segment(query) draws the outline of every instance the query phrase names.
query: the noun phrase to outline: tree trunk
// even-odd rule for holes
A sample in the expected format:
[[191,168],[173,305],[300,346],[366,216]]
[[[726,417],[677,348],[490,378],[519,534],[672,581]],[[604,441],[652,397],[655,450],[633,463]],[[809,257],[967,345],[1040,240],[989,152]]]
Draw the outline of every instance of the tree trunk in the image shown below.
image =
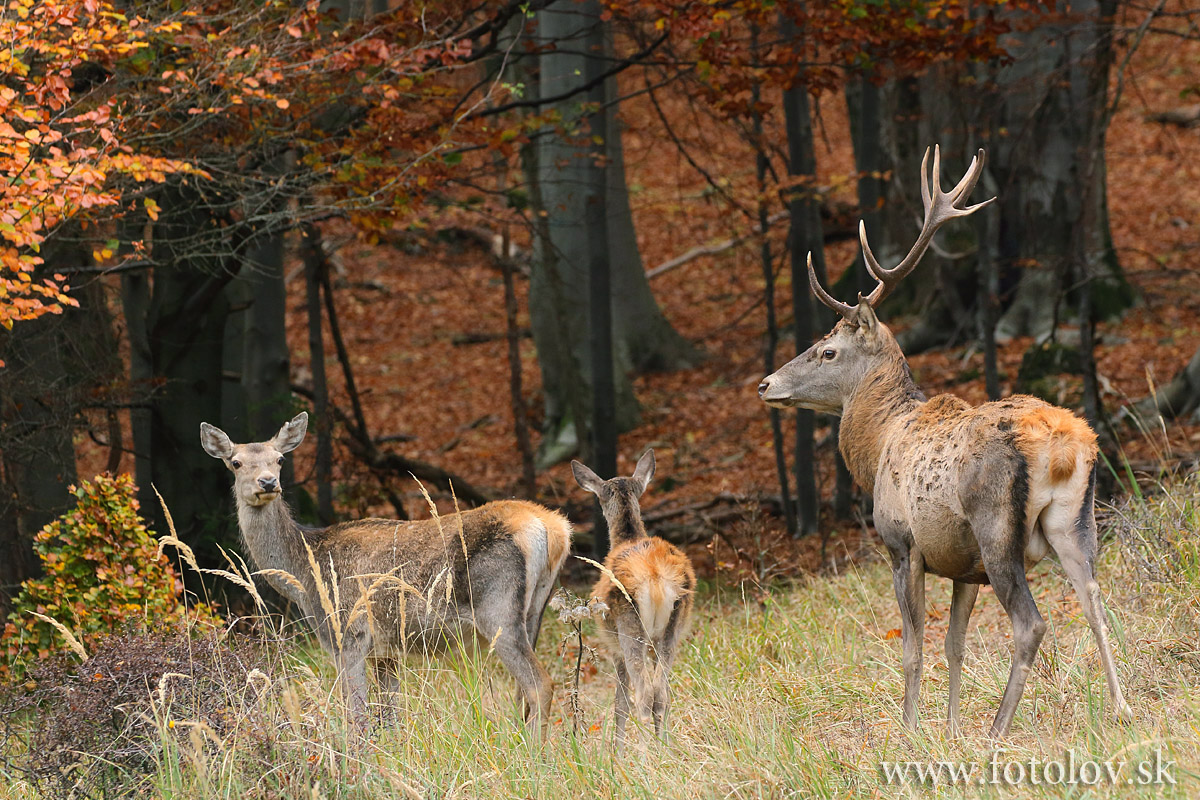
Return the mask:
[[[617,457],[616,396],[614,377],[613,296],[610,252],[607,179],[609,166],[603,149],[587,155],[584,213],[587,245],[589,350],[593,387],[590,450],[586,457],[596,472],[604,479],[615,478]],[[593,107],[586,121],[590,142],[601,147],[608,136],[608,115],[604,83],[600,82],[588,92],[587,100]],[[598,80],[605,67],[601,57],[606,51],[605,31],[601,25],[592,25],[584,38],[584,51],[592,56],[585,60],[584,79],[590,85]],[[597,560],[603,560],[609,552],[609,536],[605,514],[593,514],[593,554]]]
[[[776,280],[769,236],[769,211],[767,205],[767,178],[769,163],[765,148],[763,120],[759,105],[761,94],[761,83],[756,80],[751,87],[751,113],[753,144],[755,150],[756,174],[758,197],[756,212],[760,239],[760,259],[764,283],[764,297],[766,332],[763,355],[765,375],[775,371],[775,361],[778,342],[778,329],[775,304],[775,286]],[[798,536],[796,515],[790,492],[781,410],[771,406],[769,413],[777,476],[780,487],[786,530],[793,538]],[[751,25],[752,51],[757,59],[759,26]]]
[[321,292],[323,274],[327,266],[319,229],[314,225],[306,225],[303,230],[304,248],[304,269],[307,301],[308,341],[310,352],[310,366],[313,378],[313,400],[314,432],[316,436],[315,475],[317,495],[317,512],[323,525],[330,525],[333,520],[332,491],[332,456],[331,419],[329,411],[327,373],[325,368]]
[[[284,238],[281,233],[263,237],[250,248],[238,274],[226,290],[230,312],[226,320],[224,353],[225,359],[221,426],[237,442],[261,441],[273,435],[280,425],[295,414],[290,385],[290,354],[286,334],[286,290],[284,282]],[[293,462],[289,458],[282,467],[281,478],[289,504],[296,505]]]
[[[816,316],[807,276],[807,259],[811,253],[815,272],[822,281],[826,280],[819,198],[815,194],[816,164],[809,95],[806,84],[798,82],[787,89],[783,99],[789,158],[789,175],[808,176],[812,182],[791,195],[788,203],[790,219],[789,241],[795,343],[797,355],[810,346],[817,328],[825,328],[827,320]],[[818,529],[819,507],[814,467],[814,415],[812,411],[799,408],[796,413],[796,434],[794,452],[794,472],[797,489],[797,535],[808,535]],[[785,16],[784,36],[795,36],[794,27]]]
[[[1067,292],[1066,275],[1076,252],[1083,261],[1083,270],[1092,277],[1090,305],[1098,316],[1110,316],[1128,305],[1134,299],[1112,248],[1107,215],[1103,134],[1097,139],[1092,122],[1101,118],[1107,99],[1107,80],[1110,58],[1100,55],[1111,36],[1112,20],[1095,0],[1082,0],[1064,5],[1069,21],[1042,25],[1017,37],[1013,63],[997,69],[1000,123],[1008,133],[994,142],[994,169],[1002,201],[1001,266],[1019,275],[1014,299],[998,323],[999,334],[1046,336],[1057,317],[1057,303]],[[1086,220],[1095,223],[1077,230]]]
[[[7,364],[0,372],[0,620],[6,616],[9,604],[23,580],[37,575],[40,566],[31,548],[34,534],[74,504],[68,488],[78,481],[73,436],[82,409],[104,395],[95,390],[112,385],[120,370],[115,351],[104,344],[112,338],[108,318],[101,285],[94,283],[72,292],[82,307],[65,309],[62,315],[47,315],[17,324],[0,338],[0,355]],[[60,263],[79,264],[87,262],[87,254],[67,236],[76,229],[69,225],[62,228],[41,248],[47,273]]]
[[[192,253],[189,240],[216,222],[204,212],[201,200],[184,189],[172,188],[162,192],[160,217],[154,228],[153,254],[157,264],[146,324],[154,380],[162,385],[153,402],[150,418],[151,479],[171,511],[179,536],[195,546],[210,563],[224,561],[213,545],[233,543],[238,535],[231,511],[227,476],[198,444],[199,421],[221,422],[225,323],[229,306],[224,291],[232,275],[219,262]],[[157,500],[151,509],[143,509],[147,517],[154,515],[158,531],[168,530]]]
[[[883,194],[882,189],[883,160],[880,94],[879,87],[872,82],[870,74],[860,74],[846,84],[846,95],[856,169],[858,173],[857,188],[861,218],[869,234],[881,230]],[[851,276],[841,282],[841,286],[854,287],[846,299],[853,304],[856,293],[868,294],[874,288],[874,280],[866,270],[860,248],[851,267]]]
[[[76,385],[70,371],[62,317],[49,315],[17,324],[5,337],[3,355],[6,365],[0,376],[0,466],[2,474],[0,505],[0,620],[5,614],[22,581],[38,574],[39,565],[32,549],[33,537],[40,529],[70,506],[69,485],[77,481],[73,440],[75,405],[67,395],[75,393]],[[67,309],[64,315],[83,315],[80,309]]]
[[[568,136],[548,133],[526,150],[526,171],[537,221],[534,266],[530,289],[531,322],[542,372],[546,414],[545,434],[539,456],[540,466],[557,462],[590,440],[592,377],[586,330],[589,244],[587,214],[588,177],[597,144],[579,140],[582,122],[579,107],[585,95],[577,94],[559,104]],[[676,369],[695,362],[697,351],[671,328],[651,295],[636,245],[624,173],[619,124],[615,114],[606,114],[603,152],[606,163],[606,222],[613,299],[613,334],[616,427],[625,431],[637,423],[638,410],[629,375],[636,370]],[[562,44],[564,52],[548,51],[538,57],[537,93],[543,97],[556,96],[584,85],[595,61],[602,71],[610,63],[602,57],[591,57],[576,43],[588,38],[590,29],[601,24],[598,0],[590,0],[538,13],[538,44]],[[617,96],[614,79],[603,82],[605,101],[612,104]]]
[[[153,362],[148,326],[151,291],[149,270],[123,272],[120,279],[122,308],[129,348],[129,362],[128,377],[131,398],[134,402],[130,415],[137,495],[142,515],[149,518],[154,516],[159,505],[152,487],[153,475],[150,455],[152,447],[152,413],[150,405],[155,391]],[[146,221],[145,215],[133,212],[118,222],[119,255],[126,258],[134,252],[133,242],[143,240]]]

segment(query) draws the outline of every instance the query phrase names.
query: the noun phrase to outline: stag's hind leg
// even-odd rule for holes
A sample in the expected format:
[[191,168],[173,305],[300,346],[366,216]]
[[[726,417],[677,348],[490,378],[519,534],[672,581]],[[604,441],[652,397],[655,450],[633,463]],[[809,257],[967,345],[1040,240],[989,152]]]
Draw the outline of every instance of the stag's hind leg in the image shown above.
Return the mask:
[[1117,673],[1109,639],[1105,611],[1095,573],[1095,562],[1098,550],[1096,524],[1094,514],[1092,483],[1090,483],[1082,506],[1078,509],[1059,508],[1053,505],[1042,514],[1043,530],[1050,545],[1057,555],[1077,595],[1084,615],[1095,637],[1117,719],[1123,722],[1133,721],[1133,712],[1124,697]]
[[1046,624],[1039,611],[1029,588],[1025,573],[1023,539],[1016,539],[1016,529],[1005,521],[992,519],[984,521],[975,528],[988,577],[1013,626],[1014,651],[1012,664],[999,709],[989,732],[990,738],[1001,738],[1008,733],[1039,647],[1046,630]]

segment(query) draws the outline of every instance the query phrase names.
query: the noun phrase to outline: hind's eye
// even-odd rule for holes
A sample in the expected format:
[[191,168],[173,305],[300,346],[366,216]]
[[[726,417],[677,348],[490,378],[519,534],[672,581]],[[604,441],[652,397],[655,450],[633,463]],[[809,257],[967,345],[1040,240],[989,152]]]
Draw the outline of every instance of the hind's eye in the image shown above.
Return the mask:
[[238,469],[242,466],[241,462],[237,460],[232,460],[231,464],[234,469]]
[[284,462],[284,458],[285,457],[281,456],[277,459],[277,464],[281,466]]
[[836,355],[836,351],[831,348],[827,348],[822,351],[821,355],[822,359],[827,360],[833,359]]

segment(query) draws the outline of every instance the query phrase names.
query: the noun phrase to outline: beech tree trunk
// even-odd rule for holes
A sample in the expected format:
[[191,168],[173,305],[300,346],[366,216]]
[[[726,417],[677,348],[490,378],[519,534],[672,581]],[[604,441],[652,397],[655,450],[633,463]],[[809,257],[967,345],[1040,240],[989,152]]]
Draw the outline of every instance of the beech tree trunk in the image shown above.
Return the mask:
[[[671,328],[650,291],[636,243],[626,185],[617,114],[606,114],[604,142],[589,141],[580,105],[588,98],[581,92],[558,103],[567,135],[548,132],[525,152],[525,167],[535,214],[535,257],[530,289],[531,323],[542,373],[545,408],[545,432],[539,456],[540,467],[557,462],[589,443],[593,384],[587,333],[589,252],[598,232],[588,233],[587,201],[591,161],[599,156],[606,164],[605,231],[611,269],[613,329],[615,417],[618,430],[627,430],[637,423],[638,409],[629,376],[636,371],[677,369],[696,362],[698,351]],[[600,36],[606,37],[597,0],[588,0],[537,13],[537,43],[552,48],[538,57],[537,80],[526,89],[544,98],[556,97],[581,88],[596,71],[588,62],[598,62],[600,73],[608,67],[607,53],[592,55],[584,46],[594,27],[601,26]],[[603,82],[604,102],[613,103],[617,97],[615,79]]]

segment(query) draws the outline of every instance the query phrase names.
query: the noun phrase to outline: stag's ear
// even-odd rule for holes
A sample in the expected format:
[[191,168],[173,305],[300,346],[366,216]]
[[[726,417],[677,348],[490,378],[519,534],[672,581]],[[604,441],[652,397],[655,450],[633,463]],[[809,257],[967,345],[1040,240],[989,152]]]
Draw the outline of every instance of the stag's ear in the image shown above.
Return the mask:
[[604,482],[594,471],[577,460],[573,460],[571,463],[572,472],[578,484],[584,489],[595,494],[599,494]]
[[287,453],[297,448],[303,440],[307,429],[308,416],[306,412],[300,412],[292,420],[285,424],[281,428],[271,441],[271,445],[280,453]]
[[859,292],[859,301],[856,307],[853,322],[861,331],[869,335],[874,335],[877,329],[879,322],[873,308],[867,298]]
[[203,421],[200,426],[200,435],[202,446],[206,453],[215,458],[222,459],[228,458],[232,455],[233,447],[229,437],[220,429]]
[[639,494],[644,493],[655,472],[656,463],[653,449],[649,449],[643,455],[637,463],[633,477],[638,483],[640,487]]

